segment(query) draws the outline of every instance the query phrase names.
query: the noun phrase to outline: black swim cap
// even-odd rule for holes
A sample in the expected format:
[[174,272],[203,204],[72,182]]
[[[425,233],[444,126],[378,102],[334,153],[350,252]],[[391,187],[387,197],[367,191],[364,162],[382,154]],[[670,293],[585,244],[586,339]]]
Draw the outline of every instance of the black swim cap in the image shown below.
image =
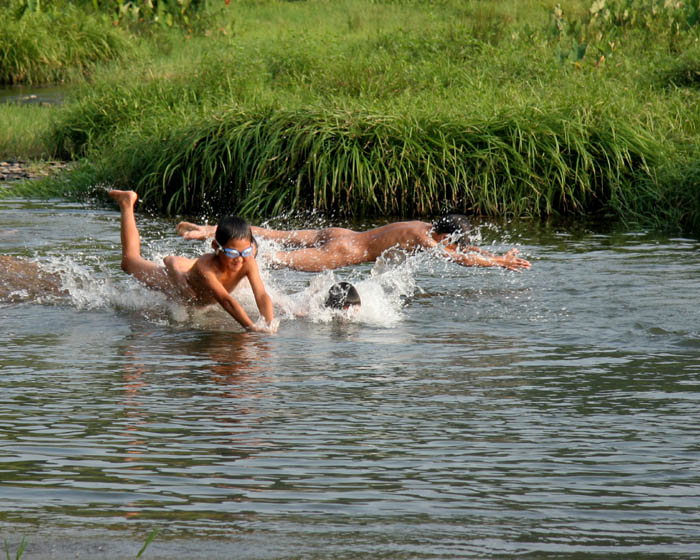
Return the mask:
[[452,235],[450,234],[460,233],[461,235],[456,243],[471,244],[471,238],[468,233],[471,229],[471,224],[467,216],[460,214],[446,214],[436,219],[433,223],[433,229],[436,234],[443,234]]
[[344,309],[350,306],[357,305],[357,306],[361,305],[361,300],[359,294],[354,286],[347,282],[340,282],[333,285],[329,290],[328,295],[325,301],[325,306],[334,309]]

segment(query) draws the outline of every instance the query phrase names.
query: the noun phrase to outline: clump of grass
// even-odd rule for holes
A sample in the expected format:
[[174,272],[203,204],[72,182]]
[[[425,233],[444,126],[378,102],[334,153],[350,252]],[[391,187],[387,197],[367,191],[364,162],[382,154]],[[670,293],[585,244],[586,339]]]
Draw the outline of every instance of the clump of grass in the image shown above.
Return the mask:
[[674,88],[691,88],[700,91],[700,44],[696,44],[684,51],[682,55],[673,57],[668,63],[661,66],[655,73],[657,77],[658,83],[661,87]]
[[[65,197],[77,200],[86,199],[95,193],[100,191],[99,182],[96,175],[94,166],[85,161],[81,161],[71,165],[69,169],[60,170],[43,177],[18,181],[14,182],[10,188],[0,189],[0,198],[11,197],[22,197],[40,199],[60,198]],[[33,164],[41,167],[41,162]]]
[[4,22],[0,29],[0,84],[33,84],[54,83],[89,74],[97,65],[126,56],[133,50],[129,38],[122,29],[111,26],[108,19],[87,13],[69,4],[62,9],[49,12],[29,11],[17,18],[12,16],[10,10],[0,8],[0,19]]
[[[144,544],[137,554],[135,558],[141,558],[143,554],[146,550],[149,545],[158,534],[158,530],[154,529],[148,536]],[[27,545],[26,537],[23,537],[19,546],[15,554],[15,560],[21,560]],[[11,557],[8,543],[5,540],[4,545],[6,560],[11,560]]]
[[[15,560],[20,560],[23,554],[27,544],[25,538],[23,537],[15,555]],[[6,560],[11,560],[8,542],[5,540],[4,545]]]
[[139,558],[142,556],[146,549],[153,540],[157,535],[158,531],[157,529],[154,529],[148,536],[144,544],[137,554],[135,558]]
[[611,205],[622,221],[660,229],[681,231],[700,236],[700,151],[687,155],[682,161],[675,161],[673,165],[665,165],[660,171],[660,180],[652,181],[642,179],[619,193]]
[[[446,205],[476,214],[545,216],[555,213],[580,213],[600,209],[630,182],[647,177],[663,146],[641,127],[632,126],[611,116],[564,108],[544,115],[533,111],[507,112],[488,119],[458,121],[436,117],[393,117],[360,112],[316,111],[231,111],[218,119],[176,130],[157,144],[147,137],[131,141],[120,137],[118,152],[103,163],[103,173],[139,190],[143,201],[165,212],[191,214],[225,208],[260,217],[311,207],[329,213],[357,216],[378,215],[423,215],[436,212]],[[119,171],[111,162],[119,161]]]

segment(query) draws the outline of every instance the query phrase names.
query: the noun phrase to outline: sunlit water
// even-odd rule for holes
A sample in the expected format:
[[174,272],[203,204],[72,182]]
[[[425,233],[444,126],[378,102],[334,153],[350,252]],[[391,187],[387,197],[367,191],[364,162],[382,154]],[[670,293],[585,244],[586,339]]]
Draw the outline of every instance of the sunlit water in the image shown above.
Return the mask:
[[[154,529],[159,530],[144,558],[698,558],[700,544],[700,242],[633,231],[618,232],[528,224],[481,227],[481,244],[499,252],[516,245],[534,266],[527,272],[462,268],[425,254],[314,275],[263,267],[266,284],[276,301],[280,327],[277,335],[245,334],[217,308],[193,313],[141,288],[119,270],[119,215],[115,209],[61,202],[1,201],[0,206],[0,253],[28,257],[60,275],[68,296],[43,296],[16,289],[0,303],[0,527],[12,553],[23,536],[29,542],[23,558],[133,558]],[[146,255],[155,259],[171,253],[197,255],[208,246],[175,237],[174,223],[138,215]],[[352,280],[364,301],[361,311],[353,317],[336,317],[320,307],[325,290],[337,280]],[[246,289],[235,292],[254,317],[256,308]]]

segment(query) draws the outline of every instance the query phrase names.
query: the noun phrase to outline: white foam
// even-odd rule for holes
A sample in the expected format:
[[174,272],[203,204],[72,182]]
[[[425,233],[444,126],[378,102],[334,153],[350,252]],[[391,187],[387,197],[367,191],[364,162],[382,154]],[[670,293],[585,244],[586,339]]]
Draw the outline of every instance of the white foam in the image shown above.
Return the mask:
[[[76,261],[69,257],[51,257],[39,264],[45,271],[57,274],[60,278],[60,287],[67,295],[61,298],[61,302],[69,301],[75,308],[84,310],[109,309],[125,312],[134,312],[160,324],[171,322],[185,322],[189,320],[187,311],[183,306],[169,300],[164,294],[147,288],[131,277],[121,272],[115,272],[102,262],[96,261],[91,267]],[[46,303],[42,298],[38,298],[38,303]]]

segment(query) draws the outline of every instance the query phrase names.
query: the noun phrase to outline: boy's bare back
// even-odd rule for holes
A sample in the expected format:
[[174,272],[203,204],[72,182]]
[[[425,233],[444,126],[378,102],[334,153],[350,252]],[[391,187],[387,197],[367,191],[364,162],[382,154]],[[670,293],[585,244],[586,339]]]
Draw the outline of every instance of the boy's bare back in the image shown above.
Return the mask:
[[406,221],[393,223],[363,232],[353,232],[352,243],[363,249],[369,260],[375,260],[386,251],[394,248],[406,251],[412,251],[418,249],[431,248],[437,245],[429,234],[432,226],[426,222],[418,221]]

